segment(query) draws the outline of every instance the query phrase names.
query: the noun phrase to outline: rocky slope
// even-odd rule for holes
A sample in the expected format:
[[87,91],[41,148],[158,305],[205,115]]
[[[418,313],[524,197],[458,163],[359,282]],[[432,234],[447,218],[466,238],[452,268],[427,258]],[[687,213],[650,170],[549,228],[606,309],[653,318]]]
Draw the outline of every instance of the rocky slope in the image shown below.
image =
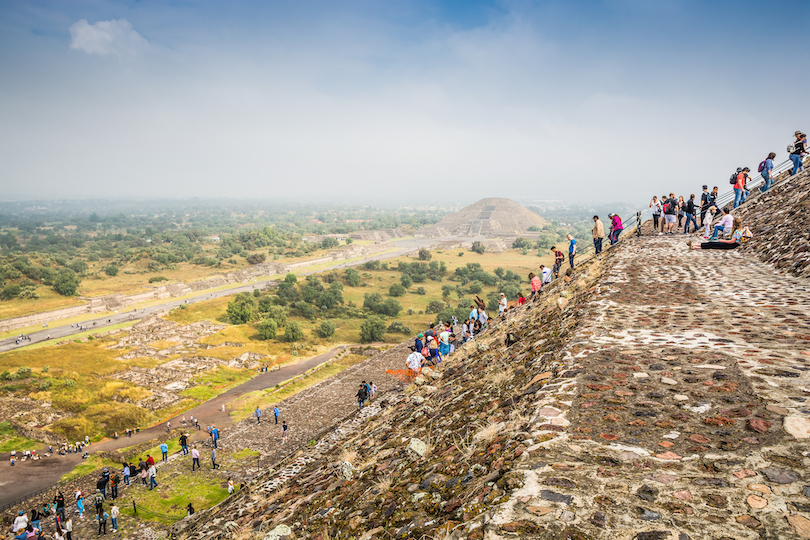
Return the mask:
[[[691,251],[680,237],[641,236],[626,241],[547,289],[539,302],[515,311],[432,373],[391,397],[386,408],[367,416],[336,444],[290,458],[193,522],[179,523],[175,531],[183,538],[495,538],[631,538],[639,540],[717,538],[810,538],[810,477],[807,440],[810,435],[810,411],[807,407],[810,364],[810,280],[774,271],[745,250],[730,252]],[[775,196],[759,210],[773,213],[790,204]],[[503,342],[508,330],[521,339],[509,347]],[[756,251],[760,236],[746,248]]]

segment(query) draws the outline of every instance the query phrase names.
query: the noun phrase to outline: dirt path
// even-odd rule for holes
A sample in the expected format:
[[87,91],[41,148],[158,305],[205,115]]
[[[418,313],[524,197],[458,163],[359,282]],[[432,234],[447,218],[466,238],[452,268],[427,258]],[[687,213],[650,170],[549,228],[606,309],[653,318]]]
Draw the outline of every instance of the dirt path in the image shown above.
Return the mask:
[[[339,346],[325,353],[282,368],[278,370],[259,374],[251,380],[230,389],[216,397],[170,419],[173,430],[179,434],[183,417],[200,419],[201,426],[216,425],[220,430],[234,425],[228,411],[228,404],[247,393],[272,387],[299,375],[331,359],[344,350],[347,346]],[[63,475],[69,472],[82,461],[79,455],[55,456],[36,461],[19,462],[14,468],[9,466],[9,453],[0,454],[0,466],[4,472],[0,475],[0,507],[19,499],[26,497],[56,484]],[[152,440],[164,432],[166,428],[165,422],[142,430],[129,437],[121,437],[117,439],[107,439],[89,446],[87,450],[91,453],[121,449]],[[207,439],[207,433],[203,430],[192,432],[192,440]],[[223,404],[227,412],[222,412]]]

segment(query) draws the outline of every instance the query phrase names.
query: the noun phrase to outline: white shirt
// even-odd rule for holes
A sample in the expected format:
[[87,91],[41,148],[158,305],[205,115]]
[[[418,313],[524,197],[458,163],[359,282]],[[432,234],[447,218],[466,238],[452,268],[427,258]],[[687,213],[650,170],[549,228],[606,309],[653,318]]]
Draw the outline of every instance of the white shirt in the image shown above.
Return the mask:
[[27,528],[28,524],[28,518],[25,514],[21,516],[18,515],[13,522],[12,531],[16,533]]
[[482,324],[486,324],[487,320],[488,320],[488,316],[485,310],[479,310],[478,319]]
[[195,448],[194,447],[191,451],[192,458],[197,459],[199,459],[200,455],[198,450]]
[[542,281],[545,285],[546,284],[550,283],[552,280],[552,273],[553,273],[551,268],[544,268],[542,272]]
[[507,306],[507,300],[505,296],[500,297],[499,306],[499,313],[501,313],[501,314],[506,310]]
[[724,229],[732,227],[733,223],[733,217],[729,214],[725,214],[718,224],[718,225],[723,227]]
[[408,367],[413,370],[418,370],[421,366],[424,356],[420,353],[413,351],[408,356],[406,360]]

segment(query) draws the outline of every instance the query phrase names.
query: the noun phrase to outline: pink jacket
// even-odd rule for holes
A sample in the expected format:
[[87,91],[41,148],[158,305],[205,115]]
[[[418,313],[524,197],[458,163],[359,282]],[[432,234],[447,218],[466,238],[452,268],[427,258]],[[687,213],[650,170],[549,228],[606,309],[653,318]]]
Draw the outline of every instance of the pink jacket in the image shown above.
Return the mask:
[[618,215],[614,215],[612,219],[612,228],[614,231],[619,230],[623,230],[623,226],[620,218]]
[[532,292],[536,292],[540,290],[542,286],[542,284],[541,280],[538,276],[534,276],[531,281],[531,288]]

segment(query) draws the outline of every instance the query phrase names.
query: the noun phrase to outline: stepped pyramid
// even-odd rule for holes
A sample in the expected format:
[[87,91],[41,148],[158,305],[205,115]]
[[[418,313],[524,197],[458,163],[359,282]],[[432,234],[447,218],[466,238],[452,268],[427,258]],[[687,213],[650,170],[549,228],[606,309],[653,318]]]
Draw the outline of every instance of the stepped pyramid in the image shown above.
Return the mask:
[[503,198],[485,198],[456,212],[450,214],[437,224],[421,231],[425,236],[496,237],[512,237],[524,234],[532,225],[541,226],[547,223],[543,218],[526,208],[509,199]]

